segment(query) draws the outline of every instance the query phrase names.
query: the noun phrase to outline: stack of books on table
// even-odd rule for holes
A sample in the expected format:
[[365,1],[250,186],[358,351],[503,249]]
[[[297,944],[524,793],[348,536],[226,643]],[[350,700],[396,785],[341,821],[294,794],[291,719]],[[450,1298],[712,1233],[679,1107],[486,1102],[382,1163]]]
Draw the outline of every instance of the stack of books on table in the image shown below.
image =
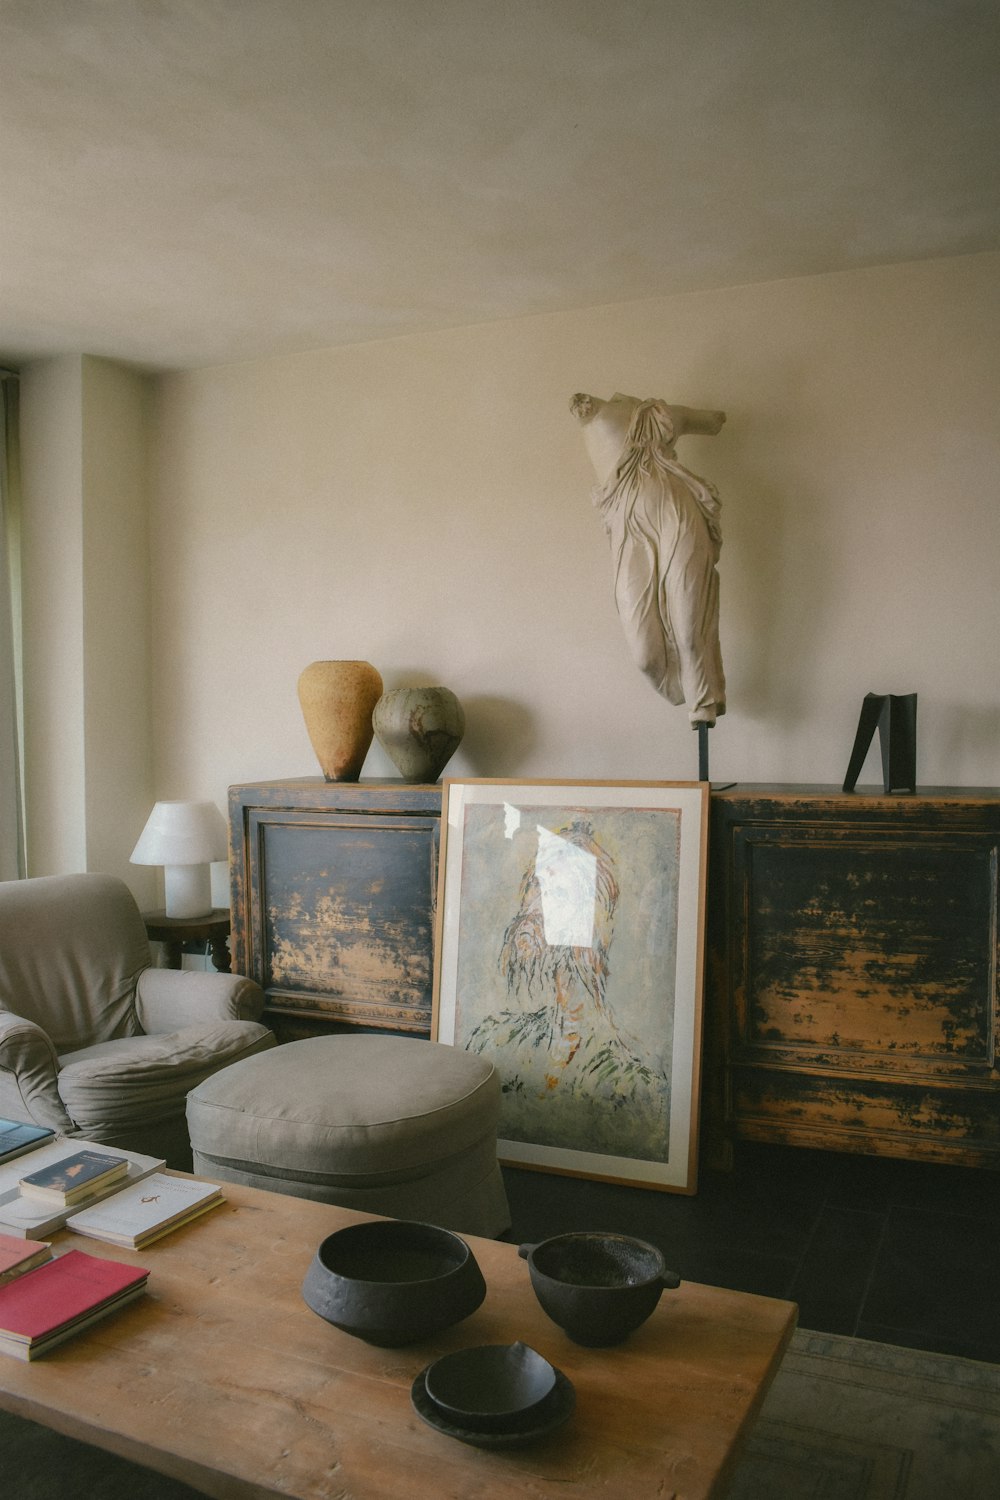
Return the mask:
[[73,1249],[0,1286],[0,1351],[30,1361],[142,1295],[146,1288],[148,1270],[93,1256]]
[[76,1138],[55,1136],[48,1144],[37,1147],[27,1159],[0,1163],[0,1232],[28,1238],[42,1238],[63,1225],[71,1214],[149,1176],[165,1167],[165,1160]]
[[140,1183],[125,1189],[97,1205],[72,1214],[65,1226],[76,1233],[131,1249],[140,1249],[224,1202],[221,1190],[217,1185],[196,1180],[154,1173]]
[[51,1244],[46,1242],[0,1234],[0,1286],[29,1270],[52,1258]]
[[92,1197],[101,1189],[117,1182],[127,1174],[128,1163],[125,1158],[92,1148],[77,1151],[27,1173],[19,1179],[19,1187],[22,1195],[58,1206],[70,1206]]

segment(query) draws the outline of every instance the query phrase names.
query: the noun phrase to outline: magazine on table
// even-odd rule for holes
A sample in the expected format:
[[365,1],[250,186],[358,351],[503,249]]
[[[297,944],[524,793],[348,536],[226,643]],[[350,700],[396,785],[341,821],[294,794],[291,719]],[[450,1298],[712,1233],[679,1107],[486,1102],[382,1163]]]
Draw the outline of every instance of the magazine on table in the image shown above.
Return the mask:
[[63,1226],[70,1215],[162,1169],[166,1159],[146,1155],[73,1137],[57,1136],[51,1144],[40,1147],[31,1157],[32,1170],[41,1170],[85,1149],[124,1159],[128,1163],[125,1175],[97,1190],[93,1195],[75,1204],[61,1205],[30,1197],[21,1191],[19,1184],[24,1172],[24,1163],[18,1161],[0,1165],[0,1232],[24,1238],[41,1238]]

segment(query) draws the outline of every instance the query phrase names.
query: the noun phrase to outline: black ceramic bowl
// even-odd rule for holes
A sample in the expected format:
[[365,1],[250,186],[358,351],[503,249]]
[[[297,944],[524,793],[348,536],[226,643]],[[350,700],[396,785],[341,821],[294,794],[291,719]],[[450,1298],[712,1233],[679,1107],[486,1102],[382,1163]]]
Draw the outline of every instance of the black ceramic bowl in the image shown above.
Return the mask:
[[485,1280],[469,1246],[458,1235],[430,1224],[388,1219],[354,1224],[329,1236],[320,1245],[307,1272],[302,1288],[303,1299],[313,1311],[341,1330],[375,1345],[393,1347],[421,1340],[467,1317],[481,1305],[486,1293]]
[[664,1288],[677,1288],[681,1278],[666,1269],[660,1250],[645,1241],[612,1232],[576,1232],[556,1236],[535,1245],[521,1245],[518,1253],[528,1261],[532,1286],[544,1311],[577,1343],[595,1348],[621,1342],[648,1318],[656,1306]]
[[530,1419],[555,1388],[556,1373],[552,1365],[532,1348],[519,1342],[510,1345],[487,1345],[463,1349],[442,1357],[429,1366],[424,1377],[425,1388],[432,1401],[451,1422],[481,1431],[507,1429]]

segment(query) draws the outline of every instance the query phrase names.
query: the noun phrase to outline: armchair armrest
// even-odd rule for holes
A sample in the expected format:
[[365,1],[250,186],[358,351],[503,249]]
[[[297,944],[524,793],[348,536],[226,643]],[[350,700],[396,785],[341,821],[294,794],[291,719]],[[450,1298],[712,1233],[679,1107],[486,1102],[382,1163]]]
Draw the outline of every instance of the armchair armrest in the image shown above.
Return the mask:
[[63,1105],[58,1088],[59,1060],[49,1036],[32,1021],[9,1012],[0,1012],[0,1114],[19,1120],[27,1120],[68,1135],[76,1131],[76,1126]]
[[230,1019],[259,1021],[265,1001],[263,990],[253,981],[242,976],[208,972],[162,969],[150,967],[140,973],[136,991],[137,1019],[146,1034],[168,1033],[189,1025]]

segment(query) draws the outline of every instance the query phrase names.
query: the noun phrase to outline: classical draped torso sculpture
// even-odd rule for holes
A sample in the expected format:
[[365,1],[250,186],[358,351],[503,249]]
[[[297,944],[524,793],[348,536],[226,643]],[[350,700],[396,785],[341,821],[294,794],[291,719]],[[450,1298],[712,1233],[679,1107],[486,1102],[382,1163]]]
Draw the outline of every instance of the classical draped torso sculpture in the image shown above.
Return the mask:
[[599,482],[592,496],[608,533],[613,559],[615,601],[633,659],[658,692],[674,704],[687,703],[692,726],[712,725],[725,710],[725,685],[719,641],[719,582],[716,566],[721,545],[720,502],[714,487],[677,462],[674,441],[685,433],[717,434],[726,418],[723,412],[699,410],[615,393],[608,401],[581,393],[573,397],[569,408],[582,424],[585,444]]

